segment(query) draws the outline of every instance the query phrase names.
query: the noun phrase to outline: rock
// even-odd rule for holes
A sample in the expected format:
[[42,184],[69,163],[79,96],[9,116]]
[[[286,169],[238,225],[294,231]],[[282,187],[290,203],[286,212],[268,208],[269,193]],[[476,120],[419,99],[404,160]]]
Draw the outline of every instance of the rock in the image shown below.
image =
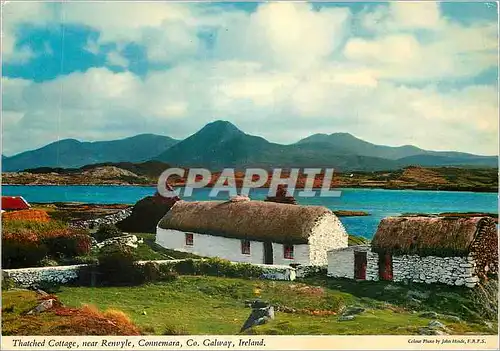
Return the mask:
[[419,335],[448,335],[447,333],[441,330],[429,328],[427,327],[423,327],[418,330]]
[[365,312],[365,309],[361,307],[351,306],[353,307],[348,307],[343,313],[343,315],[356,315]]
[[142,315],[147,315],[147,312],[144,310],[142,313]]
[[420,299],[427,299],[429,296],[429,292],[425,292],[417,290],[409,290],[407,293],[407,297],[414,297]]
[[257,305],[260,306],[265,303],[261,301],[255,301],[252,305],[252,311],[250,315],[242,327],[240,332],[246,331],[245,330],[257,325],[261,325],[267,323],[267,321],[271,320],[275,318],[274,311],[274,307],[269,305],[264,307],[256,308],[253,307]]
[[464,279],[460,278],[456,280],[454,284],[457,286],[465,285],[463,284],[465,283]]
[[107,239],[102,242],[97,244],[96,247],[100,249],[106,246],[116,244],[120,244],[132,247],[133,248],[137,248],[138,244],[138,240],[136,236],[134,235],[122,235],[124,236],[115,237]]
[[429,322],[428,327],[432,328],[441,329],[446,329],[446,326],[444,324],[437,320],[433,320]]
[[429,312],[424,312],[420,314],[419,313],[419,317],[426,318],[434,319],[438,317],[438,314],[436,312],[432,311],[427,311]]
[[338,321],[345,321],[354,320],[355,318],[355,316],[351,315],[343,315],[338,318]]
[[28,315],[40,313],[46,311],[50,309],[54,306],[55,299],[48,299],[41,302],[41,303],[31,310],[26,313]]
[[401,289],[401,288],[397,286],[392,284],[389,284],[384,287],[384,290],[389,291],[397,291]]
[[442,317],[450,321],[456,322],[458,322],[456,323],[461,322],[461,321],[460,317],[452,315],[443,315]]

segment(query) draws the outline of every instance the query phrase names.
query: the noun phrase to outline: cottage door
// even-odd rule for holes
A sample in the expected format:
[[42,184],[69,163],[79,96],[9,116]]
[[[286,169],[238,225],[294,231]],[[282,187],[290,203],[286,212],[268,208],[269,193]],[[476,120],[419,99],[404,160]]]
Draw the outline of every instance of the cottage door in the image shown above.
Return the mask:
[[392,281],[393,277],[392,258],[393,257],[389,254],[385,254],[383,255],[379,255],[379,274],[380,280]]
[[364,280],[366,279],[367,257],[367,253],[365,252],[354,252],[354,275],[355,279]]
[[264,251],[264,264],[273,264],[273,250],[272,243],[270,242],[265,242],[263,243]]

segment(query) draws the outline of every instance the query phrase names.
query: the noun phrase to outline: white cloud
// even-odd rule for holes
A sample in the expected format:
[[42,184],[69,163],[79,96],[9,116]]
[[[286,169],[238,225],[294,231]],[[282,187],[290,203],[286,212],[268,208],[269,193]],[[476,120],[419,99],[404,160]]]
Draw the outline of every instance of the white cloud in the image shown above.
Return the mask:
[[128,67],[129,63],[129,60],[122,55],[122,54],[117,51],[110,51],[107,55],[106,57],[107,63],[113,66],[123,67],[124,68]]
[[[30,147],[42,146],[58,137],[70,137],[89,140],[113,139],[143,132],[151,132],[183,138],[214,119],[230,119],[247,132],[264,136],[272,141],[288,143],[316,132],[350,132],[369,141],[391,145],[412,144],[431,149],[450,149],[494,155],[497,151],[498,115],[498,92],[495,86],[467,85],[445,91],[435,88],[434,81],[472,77],[497,64],[497,24],[485,22],[464,26],[444,17],[436,4],[393,3],[358,14],[365,28],[373,30],[370,36],[356,37],[351,32],[353,15],[349,9],[336,7],[315,10],[307,3],[262,3],[254,13],[221,8],[217,11],[197,4],[161,3],[150,4],[65,3],[63,14],[66,22],[82,24],[99,31],[98,40],[87,43],[87,50],[96,54],[110,43],[117,48],[106,54],[107,64],[127,68],[130,63],[122,54],[123,47],[131,41],[145,46],[149,62],[168,64],[168,69],[153,71],[141,78],[129,72],[114,73],[104,68],[93,68],[85,72],[77,72],[41,83],[15,79],[4,79],[4,147],[7,154],[22,151],[28,142],[15,137],[21,133],[29,134]],[[213,47],[209,49],[200,38],[200,32],[213,34]],[[11,23],[24,21],[22,16],[12,16]]]

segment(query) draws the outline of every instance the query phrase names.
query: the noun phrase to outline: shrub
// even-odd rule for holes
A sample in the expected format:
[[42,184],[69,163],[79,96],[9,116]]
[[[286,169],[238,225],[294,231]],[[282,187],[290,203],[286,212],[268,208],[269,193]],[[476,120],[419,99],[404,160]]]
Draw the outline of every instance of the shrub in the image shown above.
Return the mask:
[[91,244],[91,239],[85,231],[69,228],[66,224],[56,221],[43,222],[14,220],[3,223],[2,254],[2,265],[6,268],[16,268],[31,267],[39,265],[44,257],[48,256],[48,258],[57,259],[63,256],[71,256],[87,254],[90,250]]
[[175,270],[173,270],[171,266],[167,265],[161,265],[159,266],[160,270],[160,280],[163,281],[169,282],[177,280],[179,275]]
[[41,241],[48,246],[49,254],[53,257],[60,257],[64,256],[69,257],[84,255],[89,254],[91,247],[91,237],[83,231],[74,229],[67,229],[59,231],[48,237],[46,237]]
[[490,320],[495,320],[498,316],[498,280],[494,279],[491,279],[486,282],[477,285],[471,293],[472,300],[477,312],[483,317]]
[[101,242],[105,240],[110,238],[122,236],[123,234],[115,225],[111,224],[101,224],[96,232],[94,233],[93,237],[99,242]]
[[159,266],[157,263],[151,262],[147,262],[142,266],[144,283],[145,282],[154,282],[160,280],[161,275],[161,271]]
[[165,328],[163,335],[189,335],[189,334],[186,329],[182,326],[172,324],[168,324]]
[[135,264],[136,258],[134,250],[129,246],[117,244],[109,245],[103,248],[99,254],[98,258],[99,262],[98,266],[98,270],[101,275],[101,277],[106,283],[114,285],[127,285],[136,283],[138,279],[140,280],[143,270]]
[[1,287],[2,290],[10,290],[15,288],[16,286],[16,285],[15,281],[11,278],[7,277],[3,277]]
[[49,257],[44,257],[39,263],[40,266],[47,267],[54,266],[58,266],[58,262],[54,260]]
[[2,267],[7,269],[12,268],[19,268],[37,266],[42,259],[47,256],[48,252],[47,246],[39,242],[36,237],[32,233],[27,232],[12,236],[7,233],[4,234],[2,240]]

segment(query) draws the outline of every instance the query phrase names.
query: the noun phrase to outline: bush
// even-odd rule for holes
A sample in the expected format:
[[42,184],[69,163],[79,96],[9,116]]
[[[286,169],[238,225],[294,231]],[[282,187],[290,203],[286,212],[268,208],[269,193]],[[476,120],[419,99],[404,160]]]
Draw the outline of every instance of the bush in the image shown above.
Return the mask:
[[90,251],[91,245],[91,238],[85,231],[69,228],[63,223],[56,221],[44,222],[15,220],[3,223],[2,248],[2,264],[4,268],[20,268],[38,266],[44,257],[55,259],[65,256],[85,255]]
[[143,270],[135,262],[137,258],[133,249],[129,246],[117,244],[113,244],[103,248],[99,254],[98,258],[99,262],[98,266],[98,270],[101,275],[101,278],[105,283],[115,285],[128,285],[138,283],[139,279],[141,283],[144,279],[142,276]]
[[39,263],[39,265],[43,267],[58,266],[59,264],[58,262],[54,260],[49,257],[44,257]]
[[32,233],[24,232],[17,235],[9,235],[8,233],[4,233],[2,240],[2,268],[8,269],[11,268],[20,268],[37,266],[42,259],[47,256],[48,252],[47,246],[39,242],[37,238]]
[[477,285],[473,290],[471,294],[472,300],[477,312],[483,317],[490,320],[496,320],[498,316],[498,279],[491,279],[486,282]]
[[182,326],[172,324],[168,324],[165,328],[163,335],[189,335],[189,334],[186,329]]
[[1,290],[10,290],[15,288],[16,286],[16,285],[15,281],[11,278],[7,277],[3,277],[1,286]]
[[157,263],[151,262],[147,262],[142,266],[144,282],[154,282],[160,280],[161,275],[161,271],[159,266]]
[[101,242],[105,240],[110,238],[122,236],[123,234],[120,229],[118,229],[115,225],[111,224],[101,224],[98,229],[93,235],[94,238],[99,242]]
[[175,270],[173,270],[171,266],[167,265],[161,265],[159,266],[160,270],[160,280],[163,281],[169,282],[177,280],[179,275]]
[[56,235],[44,238],[42,242],[48,247],[49,253],[52,257],[71,257],[89,254],[91,247],[91,237],[81,230],[67,229],[56,234]]

